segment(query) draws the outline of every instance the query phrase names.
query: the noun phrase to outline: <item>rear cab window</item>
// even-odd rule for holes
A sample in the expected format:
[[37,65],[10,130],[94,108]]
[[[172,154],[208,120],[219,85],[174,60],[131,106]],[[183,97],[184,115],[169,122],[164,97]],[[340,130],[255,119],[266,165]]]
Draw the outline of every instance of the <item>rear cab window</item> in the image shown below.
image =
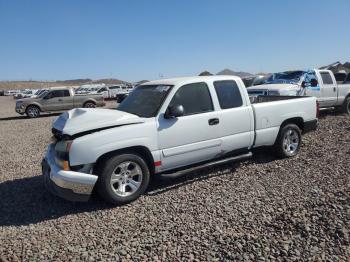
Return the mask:
[[228,109],[233,108],[240,107],[244,104],[243,103],[242,97],[238,86],[235,80],[222,80],[220,81],[214,81],[214,86],[219,102],[221,109]]

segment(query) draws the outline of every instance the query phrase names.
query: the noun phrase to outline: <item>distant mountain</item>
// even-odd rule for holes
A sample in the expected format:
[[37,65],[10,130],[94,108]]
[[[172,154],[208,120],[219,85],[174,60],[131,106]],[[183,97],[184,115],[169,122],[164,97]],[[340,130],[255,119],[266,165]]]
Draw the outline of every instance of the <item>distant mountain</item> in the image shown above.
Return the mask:
[[199,76],[209,76],[214,75],[208,71],[204,71],[200,73]]
[[89,83],[93,81],[93,80],[86,78],[88,79],[80,79],[64,80],[60,80],[54,81],[57,83],[64,85],[80,85],[82,83]]
[[98,80],[93,80],[92,83],[97,83],[95,84],[102,83],[103,83],[107,85],[112,85],[125,84],[129,84],[128,82],[117,79],[100,79]]
[[240,72],[242,71],[237,72],[229,69],[225,69],[217,73],[217,75],[230,75],[237,76],[243,78],[253,76],[253,74],[246,72]]
[[326,69],[330,70],[335,73],[339,72],[344,70],[345,72],[350,73],[350,62],[346,62],[343,64],[340,62],[338,61],[329,65],[320,67],[320,69]]

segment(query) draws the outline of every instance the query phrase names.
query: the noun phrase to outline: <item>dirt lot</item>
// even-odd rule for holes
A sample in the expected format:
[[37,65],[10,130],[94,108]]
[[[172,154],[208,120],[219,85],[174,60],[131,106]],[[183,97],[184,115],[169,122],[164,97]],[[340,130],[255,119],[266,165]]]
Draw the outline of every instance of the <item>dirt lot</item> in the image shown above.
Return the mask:
[[322,114],[319,131],[305,135],[300,155],[294,159],[277,160],[266,151],[258,152],[253,159],[246,162],[223,166],[174,180],[153,183],[147,194],[135,202],[123,207],[114,207],[104,203],[96,195],[89,203],[71,203],[57,198],[46,191],[42,181],[40,162],[51,137],[50,128],[54,115],[29,120],[14,113],[14,99],[0,96],[0,260],[135,260],[208,260],[265,261],[307,260],[350,261],[350,118],[332,113]]

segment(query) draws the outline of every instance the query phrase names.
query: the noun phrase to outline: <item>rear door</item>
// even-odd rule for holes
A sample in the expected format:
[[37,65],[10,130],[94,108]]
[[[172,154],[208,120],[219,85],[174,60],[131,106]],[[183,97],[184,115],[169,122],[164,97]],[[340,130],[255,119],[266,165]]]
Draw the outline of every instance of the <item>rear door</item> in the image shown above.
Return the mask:
[[330,72],[326,70],[324,71],[319,71],[320,77],[321,75],[322,87],[322,91],[321,89],[322,96],[319,100],[321,106],[325,107],[324,106],[328,107],[336,105],[337,99],[337,85],[334,78],[330,73]]
[[254,134],[254,118],[251,106],[244,100],[237,83],[235,80],[222,80],[218,81],[214,81],[213,83],[218,99],[221,110],[219,111],[220,127],[220,136],[222,140],[222,153],[226,153],[230,152],[239,154],[248,151],[248,148],[253,144]]
[[179,88],[168,105],[182,105],[184,108],[185,115],[174,119],[165,119],[162,113],[158,119],[159,124],[158,131],[158,135],[159,147],[162,153],[162,170],[166,170],[188,165],[200,162],[214,158],[219,155],[221,151],[220,126],[218,114],[214,109],[213,103],[208,85],[204,82],[186,84]]
[[74,108],[74,98],[69,91],[70,90],[61,90],[64,91],[60,94],[63,95],[57,100],[62,103],[61,104],[57,104],[63,108],[57,110],[69,110]]

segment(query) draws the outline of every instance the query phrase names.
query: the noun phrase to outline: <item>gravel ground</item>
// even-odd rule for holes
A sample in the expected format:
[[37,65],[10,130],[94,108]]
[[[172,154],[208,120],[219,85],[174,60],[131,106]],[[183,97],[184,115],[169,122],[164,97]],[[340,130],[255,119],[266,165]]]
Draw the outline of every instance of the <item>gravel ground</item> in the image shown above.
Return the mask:
[[350,145],[350,118],[339,114],[327,113],[321,116],[319,130],[304,137],[301,153],[294,159],[276,160],[266,151],[257,152],[254,158],[245,162],[218,167],[177,179],[153,182],[150,191],[138,200],[126,206],[118,207],[110,206],[95,196],[87,203],[71,203],[51,195],[45,190],[41,174],[40,162],[50,139],[50,127],[54,116],[50,115],[36,119],[27,119],[14,114],[14,100],[5,96],[0,99],[0,260],[131,260],[136,261],[179,260],[292,261],[307,260],[350,261],[350,183],[349,179]]

